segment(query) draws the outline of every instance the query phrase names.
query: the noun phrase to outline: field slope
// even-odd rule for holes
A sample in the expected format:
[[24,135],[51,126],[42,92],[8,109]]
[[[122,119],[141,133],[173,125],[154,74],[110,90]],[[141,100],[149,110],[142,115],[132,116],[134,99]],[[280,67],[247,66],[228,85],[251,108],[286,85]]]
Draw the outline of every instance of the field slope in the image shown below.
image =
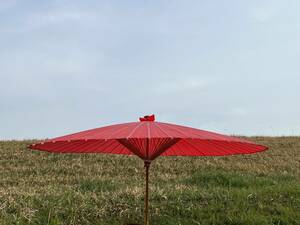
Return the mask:
[[[176,224],[187,225],[197,224],[216,225],[273,225],[300,225],[300,137],[251,137],[252,141],[269,146],[271,150],[255,155],[220,157],[170,157],[160,158],[151,165],[150,187],[151,215],[151,225],[172,225]],[[54,154],[29,150],[25,148],[32,141],[0,141],[0,225],[27,224],[52,225],[105,225],[139,223],[143,221],[143,193],[144,189],[143,162],[135,157],[95,154]]]

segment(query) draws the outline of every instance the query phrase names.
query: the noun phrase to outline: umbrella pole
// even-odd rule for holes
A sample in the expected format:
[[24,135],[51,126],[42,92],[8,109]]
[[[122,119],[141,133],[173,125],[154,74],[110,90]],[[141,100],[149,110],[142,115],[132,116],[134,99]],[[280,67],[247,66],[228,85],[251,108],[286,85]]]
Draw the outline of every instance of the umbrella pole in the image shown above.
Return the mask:
[[149,225],[149,210],[148,206],[149,198],[149,172],[150,162],[148,161],[144,161],[145,173],[145,186],[146,184],[145,189],[145,210],[144,214],[145,212],[144,221],[144,225]]

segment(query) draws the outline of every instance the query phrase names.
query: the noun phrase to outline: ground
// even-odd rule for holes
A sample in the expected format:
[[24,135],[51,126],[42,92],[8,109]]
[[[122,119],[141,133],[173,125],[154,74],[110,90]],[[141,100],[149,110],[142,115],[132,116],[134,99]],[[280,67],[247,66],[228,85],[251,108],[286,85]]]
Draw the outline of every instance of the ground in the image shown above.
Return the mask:
[[[271,147],[268,151],[253,155],[221,157],[160,157],[151,165],[150,182],[150,193],[151,225],[172,225],[176,224],[187,225],[197,224],[216,225],[272,225],[300,225],[300,137],[247,137],[256,142]],[[142,224],[143,216],[144,171],[142,161],[135,157],[97,154],[57,154],[35,151],[25,148],[28,144],[35,141],[0,141],[0,225],[7,225],[17,224],[22,225],[28,224],[49,225],[105,225],[138,223]]]

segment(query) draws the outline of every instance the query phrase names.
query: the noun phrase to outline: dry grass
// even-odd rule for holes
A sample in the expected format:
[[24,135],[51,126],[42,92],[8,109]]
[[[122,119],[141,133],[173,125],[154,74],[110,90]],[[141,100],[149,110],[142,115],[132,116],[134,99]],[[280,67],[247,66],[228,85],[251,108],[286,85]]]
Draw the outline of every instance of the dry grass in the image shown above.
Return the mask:
[[[151,165],[151,218],[152,224],[300,224],[300,137],[251,137],[250,139],[270,147],[269,151],[254,155],[222,157],[161,157]],[[29,150],[25,148],[32,141],[1,141],[0,146],[0,224],[6,225],[17,224],[46,224],[50,225],[61,224],[87,224],[115,224],[132,223],[142,221],[143,199],[143,163],[139,158],[114,155],[90,154],[54,154]]]

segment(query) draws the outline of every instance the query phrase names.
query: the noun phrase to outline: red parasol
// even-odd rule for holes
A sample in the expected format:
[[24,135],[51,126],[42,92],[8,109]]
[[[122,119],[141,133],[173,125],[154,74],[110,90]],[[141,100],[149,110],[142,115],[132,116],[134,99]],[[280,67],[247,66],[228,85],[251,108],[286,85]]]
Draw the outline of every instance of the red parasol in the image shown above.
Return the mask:
[[139,122],[135,122],[113,125],[89,130],[47,140],[40,143],[29,145],[30,148],[44,151],[64,153],[104,153],[115,154],[136,155],[144,161],[146,173],[145,210],[145,225],[149,225],[148,200],[148,189],[149,171],[150,163],[160,155],[165,156],[218,156],[240,154],[250,154],[263,151],[268,148],[246,140],[188,127],[166,123],[159,122],[155,122],[155,115],[141,117]]

